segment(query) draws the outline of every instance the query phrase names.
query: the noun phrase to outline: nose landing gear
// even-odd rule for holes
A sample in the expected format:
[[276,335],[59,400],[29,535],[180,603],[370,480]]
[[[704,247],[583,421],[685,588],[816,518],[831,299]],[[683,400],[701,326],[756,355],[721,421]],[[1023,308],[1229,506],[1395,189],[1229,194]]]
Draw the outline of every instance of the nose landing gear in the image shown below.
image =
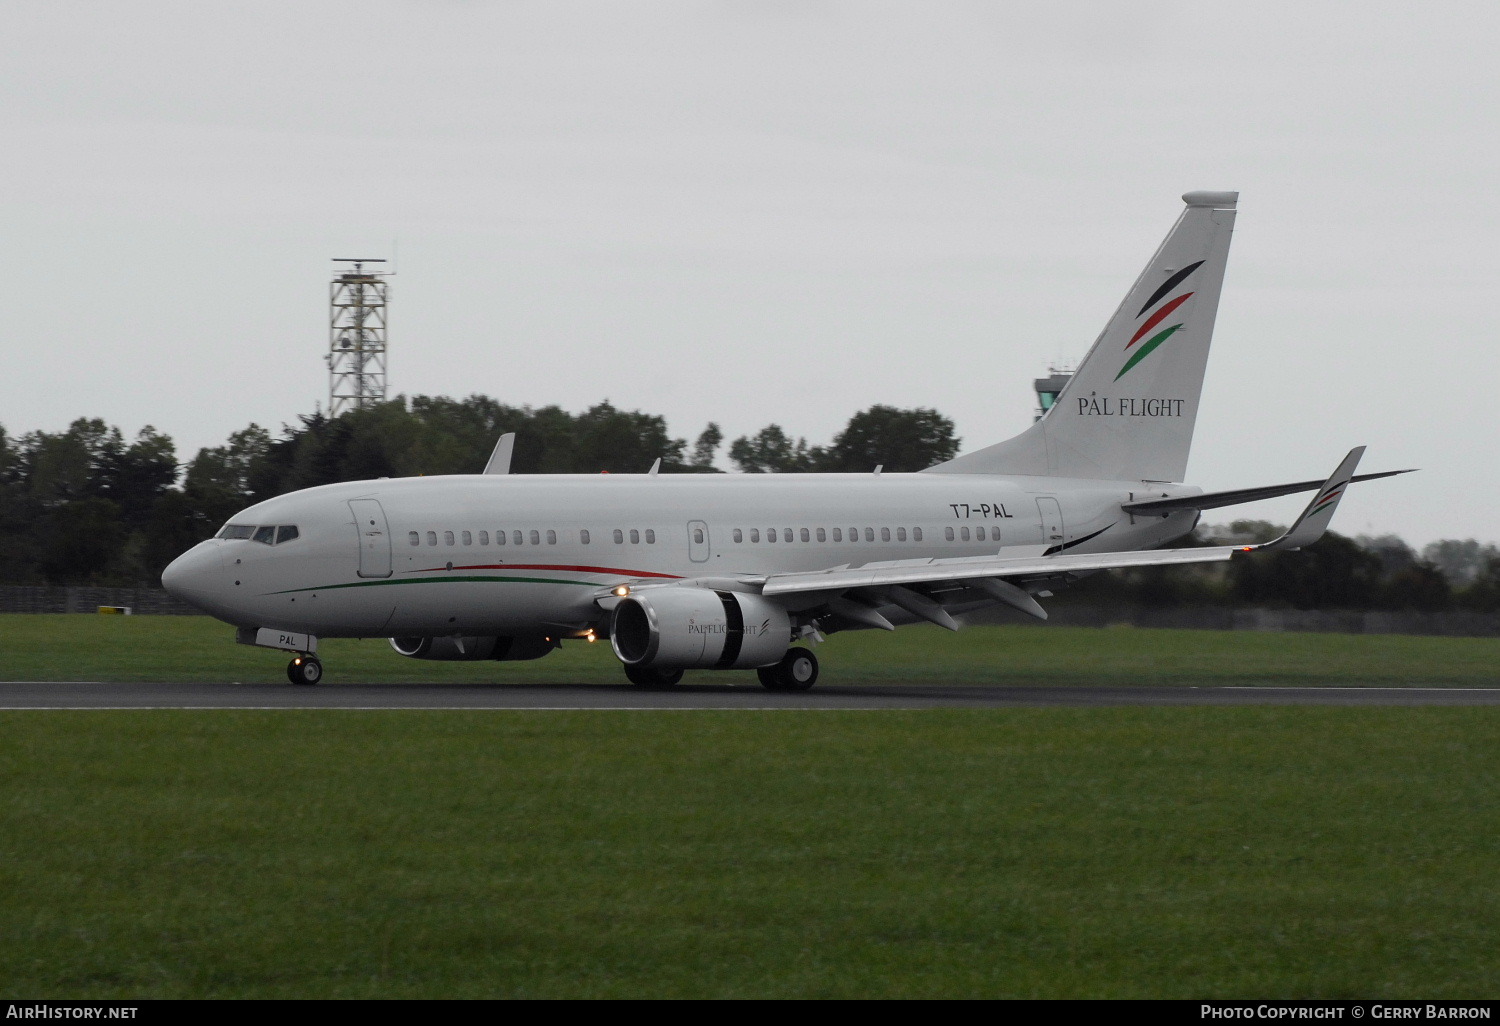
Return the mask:
[[292,684],[309,686],[318,684],[323,676],[323,668],[320,661],[315,656],[307,655],[298,655],[287,665],[287,676]]

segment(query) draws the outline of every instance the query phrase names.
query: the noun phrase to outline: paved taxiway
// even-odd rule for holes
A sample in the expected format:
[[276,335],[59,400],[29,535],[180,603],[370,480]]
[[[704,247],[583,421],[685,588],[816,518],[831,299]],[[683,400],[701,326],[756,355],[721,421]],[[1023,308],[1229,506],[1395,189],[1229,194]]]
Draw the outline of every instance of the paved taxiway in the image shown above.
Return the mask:
[[864,709],[898,709],[1295,704],[1371,706],[1500,705],[1500,689],[1423,687],[1387,688],[1240,687],[1026,687],[973,685],[823,685],[801,694],[772,694],[756,686],[688,685],[656,692],[623,685],[514,685],[329,684],[302,688],[287,684],[32,682],[0,682],[0,709],[276,709],[337,708],[360,709]]

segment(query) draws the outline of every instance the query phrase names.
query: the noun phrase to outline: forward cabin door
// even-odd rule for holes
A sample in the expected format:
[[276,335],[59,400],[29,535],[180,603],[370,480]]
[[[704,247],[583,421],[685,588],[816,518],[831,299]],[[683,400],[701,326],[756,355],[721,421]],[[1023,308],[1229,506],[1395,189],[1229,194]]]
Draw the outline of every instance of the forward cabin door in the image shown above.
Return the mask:
[[358,576],[365,578],[384,578],[392,576],[392,549],[385,515],[379,501],[372,499],[357,499],[349,502],[358,532],[359,544],[359,565]]
[[700,563],[708,560],[710,553],[710,541],[708,527],[705,521],[698,520],[688,522],[689,552],[691,561]]

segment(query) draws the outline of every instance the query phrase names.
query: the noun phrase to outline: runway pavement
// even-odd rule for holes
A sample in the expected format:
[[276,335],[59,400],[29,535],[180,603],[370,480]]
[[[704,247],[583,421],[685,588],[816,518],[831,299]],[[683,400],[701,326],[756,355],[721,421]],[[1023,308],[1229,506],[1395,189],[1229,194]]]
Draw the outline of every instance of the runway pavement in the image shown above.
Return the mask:
[[665,690],[645,690],[626,685],[520,685],[328,684],[307,688],[288,684],[196,683],[0,682],[0,709],[507,709],[511,710],[656,709],[730,710],[735,709],[825,710],[1296,704],[1365,706],[1500,705],[1500,688],[1388,687],[1364,688],[1289,687],[1030,687],[971,685],[823,685],[801,694],[771,693],[757,686],[687,685]]

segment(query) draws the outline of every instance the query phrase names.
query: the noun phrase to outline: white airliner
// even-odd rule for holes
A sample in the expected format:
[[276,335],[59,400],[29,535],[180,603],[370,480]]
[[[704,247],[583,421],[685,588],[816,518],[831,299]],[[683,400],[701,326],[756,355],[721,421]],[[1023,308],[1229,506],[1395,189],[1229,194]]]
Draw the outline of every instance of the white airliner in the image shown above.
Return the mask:
[[[675,684],[685,669],[755,669],[768,690],[804,690],[818,678],[818,660],[798,641],[816,644],[834,632],[926,621],[957,630],[957,616],[997,602],[1045,619],[1036,597],[1100,569],[1226,560],[1239,553],[1302,547],[1322,536],[1347,484],[1388,474],[1353,475],[1363,448],[1353,449],[1327,479],[1207,494],[1183,483],[1237,204],[1235,192],[1190,192],[1185,209],[1049,412],[1020,435],[917,473],[696,475],[509,475],[509,436],[484,474],[349,482],[306,489],[255,504],[171,564],[162,575],[168,592],[239,628],[238,641],[293,652],[288,674],[293,683],[316,684],[324,673],[316,654],[319,637],[388,637],[397,653],[420,659],[523,660],[543,656],[567,639],[609,639],[630,681],[647,687]],[[1285,536],[1259,546],[1162,549],[1192,531],[1202,510],[1310,490],[1316,495]]]

